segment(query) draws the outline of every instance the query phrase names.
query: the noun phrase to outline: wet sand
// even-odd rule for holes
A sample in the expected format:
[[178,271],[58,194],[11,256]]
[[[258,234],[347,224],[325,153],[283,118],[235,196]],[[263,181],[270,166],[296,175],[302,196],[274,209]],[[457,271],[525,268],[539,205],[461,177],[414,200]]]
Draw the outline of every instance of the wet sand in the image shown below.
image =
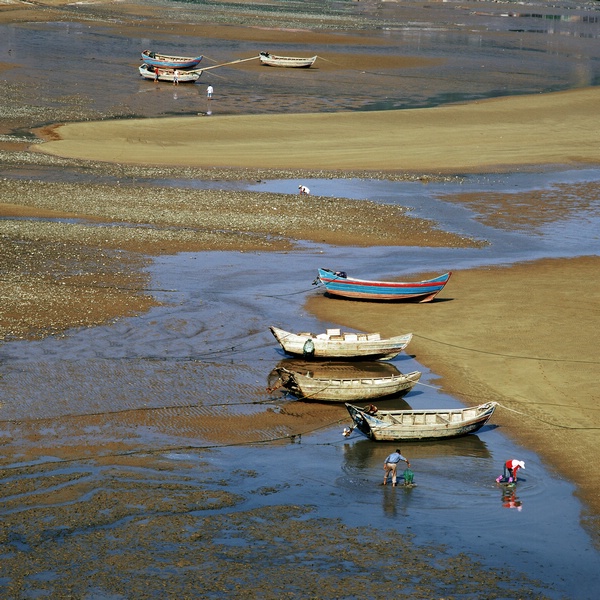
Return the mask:
[[[262,195],[221,191],[170,194],[163,188],[134,184],[148,164],[163,168],[163,177],[175,176],[182,167],[217,170],[215,178],[232,169],[248,180],[286,176],[347,175],[410,177],[423,180],[457,172],[546,169],[559,165],[599,164],[600,156],[590,123],[596,118],[595,88],[560,93],[499,99],[465,105],[409,112],[410,122],[399,112],[322,115],[219,115],[139,121],[122,120],[55,126],[62,119],[29,119],[28,125],[53,142],[31,148],[27,157],[56,169],[93,167],[97,173],[110,174],[113,160],[126,183],[84,187],[63,184],[3,182],[3,216],[58,218],[58,223],[3,222],[3,267],[10,272],[11,311],[3,313],[4,336],[48,335],[75,326],[90,326],[128,314],[142,313],[155,304],[143,267],[146,255],[205,249],[292,250],[299,239],[353,246],[358,236],[365,245],[386,245],[400,237],[409,245],[476,247],[479,242],[441,231],[428,221],[411,219],[398,210],[314,197],[289,202],[288,195]],[[469,404],[476,398],[496,399],[509,410],[499,412],[499,420],[509,432],[577,484],[594,520],[600,512],[597,461],[585,459],[596,455],[593,372],[599,356],[593,342],[598,298],[586,283],[595,279],[597,257],[537,261],[504,269],[481,269],[456,273],[437,303],[427,305],[383,306],[315,298],[307,306],[316,316],[358,329],[376,329],[392,334],[410,327],[415,333],[414,350],[421,361],[443,377],[439,384]],[[157,459],[124,459],[121,472],[111,456],[106,472],[66,492],[52,486],[44,501],[63,507],[53,513],[38,510],[35,535],[25,521],[31,513],[21,512],[23,492],[31,493],[26,502],[39,504],[39,494],[22,488],[31,468],[9,474],[12,516],[4,521],[3,541],[11,544],[18,529],[33,546],[61,533],[45,530],[45,518],[56,519],[74,532],[91,523],[85,535],[88,546],[52,556],[50,544],[45,561],[61,572],[70,572],[78,550],[86,558],[104,526],[139,514],[130,507],[139,502],[152,514],[146,521],[136,518],[119,532],[126,544],[153,539],[174,525],[162,523],[161,512],[177,513],[180,530],[203,530],[203,535],[176,534],[178,543],[202,543],[202,560],[223,550],[208,541],[233,525],[207,518],[201,528],[188,511],[231,507],[241,500],[230,492],[204,494],[185,486],[182,473],[173,473],[173,482],[150,484],[173,468]],[[63,448],[53,430],[66,431],[71,425],[50,419],[11,442],[19,455],[33,460],[51,453],[76,461],[108,451],[125,452],[139,443],[136,437],[111,440],[111,419],[86,417]],[[364,544],[351,544],[363,535],[368,540],[369,556],[385,555],[390,545],[363,531],[340,532],[332,523],[312,523],[302,530],[289,517],[298,517],[298,509],[282,507],[278,510],[291,531],[319,545],[324,533],[354,561],[353,551],[366,552]],[[301,427],[340,415],[338,408],[306,407],[301,414],[251,416],[254,430],[282,431],[285,438]],[[279,535],[276,531],[263,532],[253,524],[266,517],[272,525],[274,508],[265,512],[240,512],[238,527],[249,544]],[[58,2],[57,9],[4,8],[2,18],[12,20],[45,20],[65,16]],[[457,593],[477,568],[469,559],[449,560],[450,581]],[[244,443],[245,426],[234,432],[225,418],[207,438],[218,443]],[[344,232],[315,229],[307,217],[326,204]],[[297,44],[346,40],[344,35],[299,31]],[[213,30],[224,39],[251,38],[257,30],[241,26]],[[488,573],[479,577],[473,588],[502,595],[502,584]],[[88,10],[137,14],[155,14],[153,7],[99,6]],[[500,219],[508,229],[523,222],[522,210],[508,203]],[[225,572],[215,571],[201,582],[218,590],[231,583]],[[320,595],[337,598],[339,573],[332,569]],[[82,433],[105,426],[108,440],[90,447]],[[25,578],[32,565],[16,555],[7,567]],[[545,208],[532,200],[527,218],[538,222],[548,217]],[[98,574],[93,583],[112,589],[124,589],[124,584]],[[80,474],[56,473],[49,467],[52,484],[77,480]],[[27,147],[22,138],[2,143],[14,155]],[[97,505],[70,503],[100,489]],[[21,117],[3,120],[3,132],[24,126]],[[238,562],[258,555],[232,549],[227,558]],[[440,592],[435,583],[423,580],[423,598]],[[225,143],[234,136],[249,145],[241,153]],[[288,30],[268,33],[274,43],[290,39]],[[423,577],[428,568],[411,564],[406,575]],[[381,150],[381,133],[399,130],[398,134]],[[319,106],[315,98],[295,102],[304,110]],[[273,134],[272,148],[259,136],[267,125]],[[113,542],[103,537],[99,552],[114,552]],[[126,222],[126,226],[96,229],[89,224]],[[290,569],[279,567],[293,585],[302,585]],[[258,207],[266,204],[279,216],[271,221]],[[180,570],[190,565],[189,555],[176,554]],[[190,578],[180,585],[186,594],[200,582]],[[191,135],[173,134],[173,122],[181,123]],[[570,282],[559,294],[552,294],[555,280]],[[64,283],[74,284],[52,302],[50,290],[64,289]],[[386,567],[378,562],[365,566],[383,576]],[[379,586],[382,594],[398,589],[395,582]],[[325,131],[336,137],[333,147],[319,133]],[[198,141],[208,135],[215,141],[209,149]],[[111,291],[88,297],[91,289],[105,287]],[[27,269],[20,269],[24,248],[28,254]],[[138,473],[139,466],[151,466],[146,478]],[[170,500],[161,501],[165,485],[170,489]],[[359,225],[377,220],[367,233]],[[134,24],[112,26],[126,33]],[[201,29],[190,26],[185,35],[196,35]],[[511,322],[510,335],[497,324]],[[477,198],[461,198],[456,202],[477,203]],[[75,258],[60,247],[76,248]],[[145,484],[143,498],[135,478]],[[528,581],[518,591],[533,589]],[[205,220],[196,220],[199,206]],[[104,477],[115,481],[107,489]],[[363,591],[375,589],[363,581]],[[10,425],[19,434],[19,422]],[[140,546],[143,555],[153,551]]]
[[[133,185],[88,185],[23,181],[4,181],[0,215],[16,220],[0,221],[1,266],[5,274],[5,301],[0,317],[0,335],[11,338],[39,336],[71,327],[91,326],[147,310],[156,303],[148,291],[149,282],[144,270],[148,256],[215,249],[246,251],[293,251],[302,240],[331,244],[367,246],[389,245],[401,238],[406,246],[419,246],[425,237],[432,247],[480,247],[484,242],[442,231],[434,221],[412,217],[404,207],[378,205],[339,198],[299,197],[290,202],[288,194],[254,193],[220,190],[181,190],[149,185],[140,188]],[[314,215],[321,214],[321,225],[315,224]],[[328,227],[333,220],[338,223],[335,229]],[[59,265],[71,265],[62,271]],[[50,219],[43,222],[28,219]]]
[[409,350],[441,377],[440,385],[469,405],[491,400],[501,403],[495,419],[511,436],[537,452],[565,476],[577,482],[580,493],[596,519],[600,511],[600,498],[595,462],[588,459],[595,454],[600,424],[597,407],[598,399],[596,372],[600,357],[596,337],[597,311],[600,295],[589,283],[600,266],[600,258],[594,256],[563,260],[544,260],[507,267],[495,267],[456,272],[445,289],[433,303],[396,305],[343,301],[322,296],[311,298],[307,306],[321,318],[368,331],[380,331],[387,336],[410,327],[416,333]]
[[[68,158],[156,165],[206,168],[211,166],[258,170],[266,164],[275,169],[354,171],[441,173],[502,171],[566,165],[600,164],[600,152],[591,123],[596,117],[600,92],[596,87],[551,94],[502,98],[462,105],[431,109],[366,113],[228,116],[78,123],[57,127],[43,133],[52,140],[34,149]],[[590,292],[571,286],[547,304],[546,299],[553,289],[542,287],[537,303],[530,295],[535,281],[545,287],[546,262],[527,265],[527,273],[516,267],[501,273],[525,287],[506,295],[506,308],[524,293],[528,300],[519,304],[520,321],[525,324],[540,323],[538,328],[521,326],[510,329],[511,348],[528,347],[527,355],[548,358],[548,340],[541,332],[540,314],[561,315],[561,319],[553,319],[553,332],[564,348],[566,339],[581,352],[585,368],[597,363],[598,355],[593,344],[579,341],[579,322],[594,322],[593,310],[584,318],[580,310],[574,311],[571,319],[565,318],[571,305],[579,305],[581,296],[590,297]],[[597,424],[591,405],[595,400],[593,379],[577,376],[578,394],[567,393],[572,387],[572,369],[559,378],[568,385],[547,388],[545,370],[527,368],[515,381],[527,381],[527,389],[520,392],[523,402],[533,388],[545,391],[536,395],[535,405],[561,406],[560,427],[577,425],[593,431]],[[595,450],[594,437],[579,433],[568,436],[569,456],[545,450],[552,464],[579,484],[595,513],[600,509],[599,474],[591,463],[577,468],[571,455],[585,457]],[[480,287],[483,298],[476,299],[481,315],[467,319],[471,348],[486,347],[490,325],[489,292],[493,285]],[[467,315],[473,315],[472,302],[443,302],[444,327],[462,329]],[[337,302],[333,304],[338,320],[357,328],[370,328],[367,317],[357,318],[365,308]],[[552,261],[553,281],[561,281],[576,272],[573,261]],[[460,381],[450,383],[453,371],[445,357],[439,356],[430,366],[443,374],[454,392],[458,391]],[[495,384],[494,391],[505,406],[514,406],[514,389]],[[496,363],[486,365],[479,360],[473,370],[483,382],[490,382]],[[503,216],[506,225],[521,220],[521,209],[508,207]],[[392,327],[394,310],[369,306],[373,312],[385,311],[389,333],[403,327]],[[529,438],[530,425],[519,427],[515,419],[510,430]],[[323,234],[319,239],[335,243],[348,243]],[[582,397],[588,407],[583,415],[579,414]],[[545,207],[538,204],[539,220],[544,218]],[[301,213],[312,209],[299,204],[295,208]],[[552,440],[556,434],[556,426],[547,432]],[[480,279],[479,271],[465,277]],[[458,275],[449,288],[458,288]],[[335,211],[343,221],[348,213]],[[454,332],[449,329],[446,336],[452,339]],[[536,440],[536,449],[545,445]],[[415,320],[414,329],[423,324]],[[574,283],[589,281],[586,277]],[[547,134],[552,123],[552,135]]]

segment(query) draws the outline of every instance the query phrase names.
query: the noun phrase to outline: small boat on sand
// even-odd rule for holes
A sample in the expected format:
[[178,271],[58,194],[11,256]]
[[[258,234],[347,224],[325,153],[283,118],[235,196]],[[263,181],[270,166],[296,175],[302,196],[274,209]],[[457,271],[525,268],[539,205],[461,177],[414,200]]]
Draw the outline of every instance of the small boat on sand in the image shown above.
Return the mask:
[[312,284],[316,285],[323,284],[329,295],[362,300],[381,300],[386,301],[413,300],[421,303],[430,302],[445,286],[451,275],[451,271],[435,278],[416,282],[402,282],[367,280],[347,277],[346,272],[320,268],[318,272],[318,276]]
[[283,56],[274,55],[268,52],[260,52],[259,57],[262,64],[266,66],[296,68],[308,68],[312,66],[317,59],[317,55],[307,58]]
[[339,329],[327,329],[325,333],[316,334],[305,332],[295,334],[271,325],[270,330],[285,352],[292,355],[318,359],[340,358],[349,359],[377,359],[388,360],[394,358],[408,345],[412,338],[412,333],[382,339],[379,333],[357,333],[343,332]]
[[484,426],[494,413],[497,403],[492,401],[477,406],[455,409],[392,410],[381,410],[372,405],[362,408],[346,403],[346,407],[354,423],[352,429],[356,428],[367,437],[375,441],[418,441],[435,440],[458,437],[476,432]]
[[[417,370],[404,375],[389,363],[374,363],[378,365],[386,365],[386,370],[393,369],[393,372],[382,375],[364,373],[320,375],[306,370],[294,370],[279,366],[274,369],[279,379],[280,384],[299,399],[307,401],[340,402],[363,400],[371,400],[391,396],[400,396],[410,392],[422,375]],[[277,389],[273,385],[270,390]]]
[[[151,80],[165,81],[173,83],[175,79],[175,69],[170,69],[151,66],[152,65],[143,64],[138,67],[140,75],[146,79]],[[193,83],[200,79],[202,71],[190,71],[178,70],[178,83]]]
[[203,57],[202,56],[192,57],[186,57],[166,55],[148,50],[144,50],[141,54],[141,57],[145,64],[164,68],[179,69],[187,69],[195,67],[200,63]]

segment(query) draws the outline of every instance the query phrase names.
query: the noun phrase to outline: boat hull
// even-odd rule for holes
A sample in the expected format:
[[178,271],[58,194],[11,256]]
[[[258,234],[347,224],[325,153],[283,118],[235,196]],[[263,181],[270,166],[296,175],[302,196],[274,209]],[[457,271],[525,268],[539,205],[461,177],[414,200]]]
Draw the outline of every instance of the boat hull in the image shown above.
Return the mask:
[[290,57],[273,55],[266,52],[261,52],[259,56],[262,65],[275,67],[298,68],[308,68],[312,66],[318,57],[316,56],[304,58],[298,57]]
[[366,377],[356,378],[346,377],[324,378],[314,377],[285,369],[280,367],[277,371],[284,387],[291,392],[299,399],[306,401],[336,402],[342,402],[366,400],[373,400],[390,396],[400,396],[409,392],[416,385],[422,374],[417,371],[406,374],[399,373],[395,375],[384,377]]
[[481,405],[462,409],[440,409],[393,411],[377,411],[373,413],[347,403],[346,407],[354,423],[354,427],[370,439],[374,441],[428,441],[453,438],[475,433],[485,425],[494,413],[497,403],[489,402]]
[[349,278],[343,274],[326,269],[319,269],[318,281],[324,285],[329,295],[353,299],[385,301],[414,301],[423,303],[432,301],[446,285],[451,275],[449,272],[432,279],[415,282],[392,282]]
[[301,356],[308,359],[329,359],[333,358],[356,359],[371,359],[390,360],[399,354],[413,338],[411,333],[382,340],[378,334],[372,333],[363,333],[353,334],[331,329],[323,334],[301,333],[295,334],[273,326],[270,330],[285,352],[294,356]]
[[164,55],[149,51],[143,51],[141,56],[144,63],[153,66],[157,66],[161,68],[182,69],[187,69],[196,67],[201,61],[203,57],[202,56],[194,57],[183,57]]
[[[179,83],[193,83],[199,80],[201,76],[201,72],[189,72],[179,71],[178,80]],[[174,74],[174,70],[159,68],[158,81],[173,83],[175,78]],[[148,65],[141,65],[138,69],[141,76],[148,80],[156,80],[156,75],[155,71],[150,69]]]

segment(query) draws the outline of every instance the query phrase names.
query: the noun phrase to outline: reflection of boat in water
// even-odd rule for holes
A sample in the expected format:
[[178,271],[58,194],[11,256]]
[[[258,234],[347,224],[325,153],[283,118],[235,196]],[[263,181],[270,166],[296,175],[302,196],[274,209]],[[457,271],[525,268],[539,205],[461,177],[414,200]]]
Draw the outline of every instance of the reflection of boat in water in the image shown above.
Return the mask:
[[[408,457],[411,462],[416,464],[420,460],[437,460],[450,457],[461,457],[479,459],[491,459],[491,454],[485,442],[481,440],[477,434],[439,441],[413,442],[402,442],[401,449],[404,456]],[[360,469],[381,469],[381,464],[385,458],[395,447],[388,444],[376,444],[365,438],[360,438],[353,442],[344,445],[344,451],[345,461],[351,470]]]
[[284,387],[300,399],[330,402],[343,402],[349,400],[370,400],[407,393],[419,380],[421,373],[416,371],[404,375],[392,364],[373,361],[367,361],[347,363],[343,362],[314,363],[297,359],[290,359],[279,363],[269,376],[269,388]]
[[494,413],[497,403],[493,402],[488,402],[477,406],[451,409],[446,408],[438,409],[403,410],[379,410],[372,405],[366,408],[362,408],[346,403],[346,407],[357,429],[372,440],[377,441],[432,440],[463,436],[477,431],[483,427]]

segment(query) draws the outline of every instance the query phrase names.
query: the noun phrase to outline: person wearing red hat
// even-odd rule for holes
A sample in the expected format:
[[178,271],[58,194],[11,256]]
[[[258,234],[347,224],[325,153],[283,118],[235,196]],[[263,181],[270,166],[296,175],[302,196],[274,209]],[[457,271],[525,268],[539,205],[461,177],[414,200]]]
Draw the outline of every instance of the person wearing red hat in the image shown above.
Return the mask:
[[525,465],[524,461],[520,461],[515,459],[510,459],[505,462],[504,469],[504,479],[508,479],[508,483],[516,483],[517,479],[517,473],[520,468],[525,469]]

